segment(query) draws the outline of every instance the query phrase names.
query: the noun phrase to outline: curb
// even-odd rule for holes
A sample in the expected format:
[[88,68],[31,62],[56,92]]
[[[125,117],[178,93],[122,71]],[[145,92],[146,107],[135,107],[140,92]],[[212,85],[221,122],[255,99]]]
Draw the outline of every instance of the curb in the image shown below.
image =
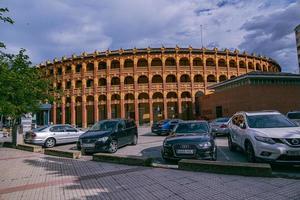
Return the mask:
[[1,147],[13,148],[14,147],[12,143],[13,142],[1,142],[0,144],[0,148]]
[[44,149],[44,154],[46,155],[50,155],[59,157],[63,157],[75,159],[79,159],[81,156],[81,152],[79,151],[69,151],[65,150],[51,149]]
[[204,172],[208,172],[224,174],[237,175],[249,176],[264,177],[272,177],[272,169],[270,165],[268,164],[256,163],[252,163],[230,162],[215,161],[197,160],[191,160],[183,159],[178,162],[178,168],[182,170],[193,171]]
[[136,156],[117,155],[111,154],[101,153],[97,153],[93,155],[93,161],[104,162],[108,162],[113,163],[130,165],[145,166],[152,166],[153,159],[148,157]]
[[44,149],[40,146],[35,145],[23,144],[19,144],[15,147],[18,149],[27,151],[31,152],[35,152],[42,153],[44,152]]

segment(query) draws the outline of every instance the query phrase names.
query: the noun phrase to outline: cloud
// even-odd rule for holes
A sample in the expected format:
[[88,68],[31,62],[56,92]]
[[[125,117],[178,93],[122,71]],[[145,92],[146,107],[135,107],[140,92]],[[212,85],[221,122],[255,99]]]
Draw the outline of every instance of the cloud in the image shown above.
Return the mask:
[[[288,0],[265,1],[257,0],[160,0],[149,0],[145,1],[135,0],[91,0],[87,1],[81,0],[29,0],[25,1],[13,0],[3,0],[3,6],[9,8],[11,16],[15,19],[16,23],[12,26],[0,24],[1,41],[5,41],[9,51],[15,51],[19,48],[26,48],[35,64],[56,57],[69,56],[74,53],[78,54],[84,51],[92,52],[96,49],[102,51],[108,49],[157,47],[162,45],[174,47],[176,44],[183,47],[190,46],[201,47],[200,25],[203,27],[203,42],[205,46],[231,49],[240,48],[249,52],[255,51],[272,57],[280,63],[286,71],[292,71],[296,68],[295,41],[293,34],[293,25],[298,15],[292,8],[299,4],[294,1]],[[294,19],[292,17],[291,10],[294,14]]]
[[247,32],[243,39],[243,42],[239,46],[240,49],[246,49],[249,51],[260,53],[271,57],[278,61],[282,66],[285,71],[296,71],[297,61],[295,38],[294,28],[299,24],[300,20],[300,3],[294,3],[285,8],[276,10],[272,13],[268,15],[262,15],[256,16],[251,19],[242,25],[241,29]]

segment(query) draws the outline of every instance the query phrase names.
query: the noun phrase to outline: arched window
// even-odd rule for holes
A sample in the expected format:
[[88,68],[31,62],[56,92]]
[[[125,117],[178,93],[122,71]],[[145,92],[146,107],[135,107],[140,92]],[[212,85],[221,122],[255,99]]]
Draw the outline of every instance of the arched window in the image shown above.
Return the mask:
[[252,62],[248,62],[248,68],[250,69],[254,69],[254,66]]
[[111,85],[120,85],[120,79],[117,77],[113,77],[111,80]]
[[94,69],[94,64],[92,63],[88,63],[87,66],[87,71],[93,71]]
[[191,82],[190,76],[186,74],[182,75],[180,78],[180,82]]
[[203,62],[202,62],[201,58],[194,58],[193,61],[193,66],[203,66]]
[[227,79],[226,75],[220,75],[219,78],[219,82],[223,82],[223,81],[227,80]]
[[71,73],[72,72],[72,68],[69,64],[66,68],[66,72],[64,73]]
[[81,72],[82,66],[81,64],[77,64],[76,67],[76,71],[77,73]]
[[216,77],[213,75],[208,75],[207,78],[207,82],[216,82]]
[[152,98],[155,99],[163,99],[163,94],[159,92],[157,92],[153,94]]
[[140,93],[138,97],[138,99],[149,99],[149,95],[146,93]]
[[267,66],[265,65],[262,66],[263,70],[264,71],[268,71]]
[[107,99],[106,95],[100,95],[98,99],[100,100],[98,101],[106,101]]
[[111,69],[121,68],[120,67],[120,62],[117,60],[113,60],[111,63]]
[[56,87],[59,91],[61,89],[62,85],[62,83],[57,83]]
[[204,82],[202,75],[198,74],[199,75],[195,75],[194,78],[194,82]]
[[125,100],[134,100],[134,95],[130,93],[127,93],[125,96]]
[[236,68],[237,66],[236,67],[236,62],[234,60],[230,60],[229,63],[230,68]]
[[215,66],[215,60],[213,58],[210,58],[206,59],[206,66]]
[[89,103],[90,102],[94,102],[94,97],[90,95],[88,96],[87,97],[87,102]]
[[100,87],[101,86],[106,86],[107,84],[107,80],[104,78],[100,78],[98,83]]
[[75,102],[78,103],[82,102],[82,97],[78,96],[77,98],[76,96]]
[[134,78],[131,76],[127,76],[126,78],[125,76],[124,83],[125,84],[134,84]]
[[170,57],[166,59],[165,64],[167,66],[176,66],[176,62],[174,58]]
[[120,100],[120,95],[118,94],[113,94],[111,97],[112,102],[113,101],[116,100]]
[[82,81],[81,80],[77,80],[75,86],[77,88],[81,88],[82,86]]
[[256,65],[256,70],[258,71],[262,71],[261,65],[258,63]]
[[162,62],[161,59],[157,58],[154,58],[151,62],[151,66],[162,66]]
[[189,59],[187,58],[181,58],[179,62],[180,66],[189,66],[190,64],[189,63]]
[[140,76],[138,79],[138,83],[145,84],[143,83],[148,83],[148,77],[144,75]]
[[154,75],[152,78],[152,83],[163,83],[163,79],[162,76],[158,75]]
[[167,95],[168,100],[170,98],[177,98],[177,93],[173,92],[169,92]]
[[245,62],[241,60],[240,62],[239,60],[239,67],[242,68],[246,68]]
[[174,75],[168,75],[166,78],[166,82],[169,83],[176,83],[177,81],[176,76]]
[[227,65],[225,59],[219,59],[218,62],[218,67],[227,67]]
[[137,67],[147,67],[148,65],[148,61],[146,59],[142,58],[140,59],[139,59],[137,63]]
[[129,59],[126,59],[124,63],[124,68],[133,68],[134,64],[133,60]]
[[87,81],[87,85],[85,86],[89,87],[93,87],[93,80],[92,79],[88,79]]
[[106,62],[102,61],[98,63],[98,70],[103,70],[107,68],[107,66]]
[[182,92],[181,97],[182,98],[191,98],[191,96],[190,92],[189,92],[185,91],[187,92]]
[[71,81],[67,81],[66,84],[66,89],[71,89]]
[[60,67],[58,68],[57,69],[57,73],[58,75],[62,75],[62,68]]

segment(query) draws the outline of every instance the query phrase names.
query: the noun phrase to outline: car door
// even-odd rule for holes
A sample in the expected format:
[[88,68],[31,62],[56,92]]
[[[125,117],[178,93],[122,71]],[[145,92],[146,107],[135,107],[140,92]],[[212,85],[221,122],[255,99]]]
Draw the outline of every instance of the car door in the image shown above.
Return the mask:
[[241,147],[245,146],[243,144],[243,139],[245,136],[245,129],[240,127],[243,124],[245,124],[245,119],[243,115],[241,114],[237,115],[236,114],[235,121],[234,129],[235,135],[235,140],[236,144],[237,144]]
[[65,128],[66,133],[68,134],[68,142],[77,142],[80,135],[80,131],[79,131],[71,126],[70,125],[66,125]]
[[66,131],[65,133],[65,129],[64,126],[58,125],[60,126],[53,126],[50,130],[52,137],[54,137],[56,141],[57,145],[59,143],[67,143],[68,141],[68,135]]
[[124,121],[123,120],[119,122],[117,126],[117,129],[116,136],[118,140],[118,146],[122,146],[126,144],[127,144],[127,137],[125,129],[126,131],[126,129]]
[[238,140],[239,129],[238,128],[238,116],[240,115],[237,115],[233,116],[230,122],[229,129],[230,129],[230,133],[232,140],[234,143],[239,145]]

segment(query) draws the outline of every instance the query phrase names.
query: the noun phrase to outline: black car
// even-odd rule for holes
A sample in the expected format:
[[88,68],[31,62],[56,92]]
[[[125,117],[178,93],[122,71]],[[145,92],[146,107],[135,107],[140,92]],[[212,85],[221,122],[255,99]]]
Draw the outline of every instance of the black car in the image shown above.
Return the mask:
[[104,120],[100,121],[93,125],[91,129],[86,132],[79,137],[78,148],[82,150],[83,153],[94,152],[108,152],[112,153],[116,152],[119,147],[124,146],[129,144],[136,145],[138,140],[138,134],[137,127],[134,120],[128,119],[112,119],[110,120]]
[[198,159],[217,160],[217,149],[216,145],[214,141],[214,137],[211,132],[209,125],[206,121],[187,121],[179,123],[175,129],[171,134],[171,135],[166,138],[163,143],[163,147],[161,152],[162,156],[165,160],[172,160],[187,159],[191,158],[194,159]]
[[169,134],[178,123],[184,121],[180,119],[165,119],[167,120],[162,120],[153,124],[151,128],[152,133],[154,133],[158,135],[169,135]]

